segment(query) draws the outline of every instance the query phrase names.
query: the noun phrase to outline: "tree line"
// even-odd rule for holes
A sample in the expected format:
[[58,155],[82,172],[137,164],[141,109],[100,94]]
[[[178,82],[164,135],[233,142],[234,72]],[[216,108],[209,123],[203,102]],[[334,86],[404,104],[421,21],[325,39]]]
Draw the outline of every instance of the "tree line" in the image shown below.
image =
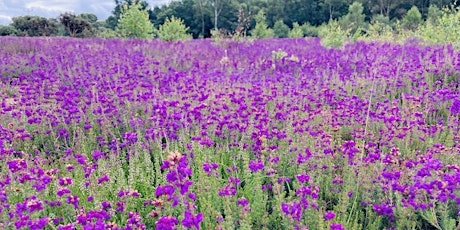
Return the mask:
[[69,13],[63,13],[57,18],[48,18],[27,15],[13,18],[11,24],[7,26],[0,26],[0,35],[33,36],[60,36],[83,37],[118,37],[116,31],[123,13],[123,6],[132,5],[137,2],[139,10],[146,12],[148,20],[153,26],[153,30],[159,30],[162,25],[170,21],[174,17],[179,19],[188,28],[188,32],[195,38],[206,38],[212,36],[212,31],[225,31],[229,32],[241,30],[243,24],[245,31],[252,31],[255,35],[259,29],[262,33],[266,29],[273,28],[273,34],[259,35],[259,37],[270,36],[280,37],[287,36],[291,30],[303,31],[303,35],[310,36],[318,36],[314,28],[338,19],[345,27],[365,27],[365,24],[359,25],[347,25],[347,23],[359,22],[366,23],[377,21],[389,24],[402,21],[411,9],[416,9],[422,19],[426,19],[434,12],[445,7],[457,5],[457,1],[453,0],[285,0],[281,1],[277,0],[175,0],[166,5],[150,7],[146,1],[126,0],[114,0],[115,6],[110,17],[105,20],[99,20],[94,13],[85,13],[77,15]]

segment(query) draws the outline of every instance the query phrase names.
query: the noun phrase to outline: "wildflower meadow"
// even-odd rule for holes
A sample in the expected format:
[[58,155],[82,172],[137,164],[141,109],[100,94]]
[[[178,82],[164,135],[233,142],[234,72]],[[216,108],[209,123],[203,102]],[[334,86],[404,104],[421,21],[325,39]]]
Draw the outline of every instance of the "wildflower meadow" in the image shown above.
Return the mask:
[[1,37],[0,42],[0,229],[243,229],[433,229],[454,230],[460,228],[460,52],[449,45],[424,45],[413,39],[399,45],[386,42],[359,41],[336,48],[325,48],[317,38],[281,39],[261,39],[248,42],[224,41],[218,42],[208,39],[168,42],[158,40],[43,38]]

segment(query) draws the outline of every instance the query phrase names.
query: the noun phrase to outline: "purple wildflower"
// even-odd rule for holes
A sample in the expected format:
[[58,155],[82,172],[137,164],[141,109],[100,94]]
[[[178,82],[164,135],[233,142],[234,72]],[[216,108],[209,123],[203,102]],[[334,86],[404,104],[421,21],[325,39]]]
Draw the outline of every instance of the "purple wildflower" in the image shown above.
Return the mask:
[[324,215],[324,220],[327,221],[332,219],[335,218],[336,215],[335,214],[333,211],[328,211],[330,212],[325,212]]
[[336,223],[332,223],[330,226],[330,229],[333,230],[345,230],[345,228],[340,224]]
[[175,217],[171,216],[162,216],[156,223],[156,230],[172,230],[177,229],[174,227],[178,224],[178,220]]
[[255,173],[256,172],[263,169],[264,167],[264,165],[262,161],[261,160],[257,161],[251,160],[249,165],[249,169],[253,172]]
[[200,229],[200,222],[202,222],[203,218],[203,217],[202,213],[199,213],[196,215],[188,211],[185,211],[184,216],[185,214],[185,218],[182,221],[182,225],[188,228],[190,228],[194,227],[198,230]]
[[455,99],[453,102],[453,103],[450,109],[450,113],[453,115],[457,115],[460,114],[460,99]]
[[103,184],[101,183],[105,182],[109,181],[109,176],[107,175],[102,176],[104,177],[98,178],[98,184]]

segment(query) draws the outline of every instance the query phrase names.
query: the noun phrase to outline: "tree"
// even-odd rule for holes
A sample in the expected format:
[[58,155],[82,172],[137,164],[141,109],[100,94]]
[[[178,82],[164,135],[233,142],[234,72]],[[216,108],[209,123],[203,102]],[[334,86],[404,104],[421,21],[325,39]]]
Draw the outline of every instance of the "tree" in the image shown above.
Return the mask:
[[225,3],[229,1],[230,0],[210,0],[210,3],[213,9],[214,17],[214,30],[218,31],[218,20],[219,16],[221,13],[224,7]]
[[96,23],[98,20],[97,16],[95,14],[91,13],[83,13],[79,15],[79,19],[80,18],[92,24]]
[[377,13],[389,17],[392,10],[396,9],[399,6],[400,2],[399,0],[375,0],[369,3],[371,4],[370,8],[371,12],[373,13]]
[[376,14],[378,15],[374,15],[371,21],[371,23],[377,23],[383,25],[390,26],[391,24],[389,17],[382,14]]
[[119,22],[118,22],[116,30],[119,36],[123,38],[139,38],[141,39],[152,38],[154,29],[153,24],[150,22],[149,17],[147,10],[143,10],[141,4],[136,2],[131,4],[125,4],[122,9]]
[[20,35],[25,36],[49,36],[56,35],[58,31],[58,25],[57,21],[37,16],[20,16],[18,17],[13,17],[12,21],[13,21],[11,25],[17,30],[18,30]]
[[167,18],[164,24],[160,25],[159,29],[157,32],[158,37],[163,40],[166,41],[171,41],[182,40],[191,39],[191,35],[186,32],[190,29],[184,25],[183,20],[176,18],[173,16],[171,19]]
[[205,0],[195,0],[195,5],[199,7],[196,8],[198,8],[200,16],[201,28],[201,35],[203,35],[204,37],[205,31],[205,10],[206,4]]
[[254,29],[250,31],[251,35],[252,36],[256,38],[267,38],[274,37],[274,33],[272,29],[268,28],[268,26],[266,23],[266,19],[265,14],[263,10],[262,10],[258,12],[258,13],[254,18],[256,22],[256,25]]
[[348,14],[341,18],[340,23],[342,27],[347,29],[351,29],[351,33],[353,34],[360,28],[364,28],[365,26],[365,16],[363,13],[364,9],[361,3],[357,2],[352,2],[354,3],[349,6],[349,9]]
[[300,38],[304,36],[302,29],[302,27],[296,22],[293,23],[293,28],[290,30],[288,34],[289,38]]
[[434,25],[437,24],[438,19],[442,16],[442,11],[435,5],[430,5],[428,9],[427,22],[428,22]]
[[319,32],[321,27],[318,27],[314,26],[307,22],[308,23],[303,24],[301,27],[303,34],[308,37],[317,37],[319,36]]
[[403,27],[410,30],[416,29],[422,22],[422,16],[417,7],[415,6],[413,6],[407,13],[403,19],[402,22]]
[[264,9],[266,20],[265,20],[269,27],[270,26],[274,26],[277,20],[282,19],[287,19],[290,15],[286,15],[285,11],[286,5],[286,1],[272,0],[268,0],[268,5],[267,9]]
[[64,13],[59,16],[59,20],[66,30],[67,33],[72,37],[91,37],[93,34],[92,27],[91,23],[85,20],[84,19],[73,14],[68,13]]
[[285,38],[288,37],[288,36],[290,29],[283,21],[282,19],[279,20],[275,22],[273,29],[275,37],[281,38]]
[[335,19],[340,17],[345,14],[345,13],[342,13],[344,9],[346,13],[346,11],[346,7],[348,3],[347,0],[323,0],[322,5],[323,7],[327,9],[329,17],[329,20]]
[[112,15],[107,18],[106,21],[106,26],[111,29],[115,30],[120,19],[123,9],[125,5],[132,5],[136,3],[140,4],[142,10],[147,10],[149,15],[149,19],[152,20],[151,16],[153,15],[149,7],[147,2],[143,0],[142,1],[134,0],[114,0],[115,4],[115,7],[112,12]]
[[0,25],[0,36],[15,36],[20,32],[17,29],[12,26],[8,25],[4,26],[5,25]]
[[[166,7],[164,7],[165,10],[156,15],[157,18],[161,18],[161,22],[158,21],[159,25],[163,24],[168,17],[169,19],[173,16],[176,18],[182,18],[183,23],[186,27],[193,28],[193,30],[188,29],[188,32],[192,33],[194,37],[198,37],[201,32],[203,34],[207,31],[202,32],[199,27],[204,25],[199,21],[200,13],[196,6],[194,6],[198,3],[194,0],[184,0],[180,1],[176,1],[172,2]],[[208,17],[208,20],[205,19],[205,26],[210,24],[209,13],[209,9],[206,9],[206,12],[202,12]]]

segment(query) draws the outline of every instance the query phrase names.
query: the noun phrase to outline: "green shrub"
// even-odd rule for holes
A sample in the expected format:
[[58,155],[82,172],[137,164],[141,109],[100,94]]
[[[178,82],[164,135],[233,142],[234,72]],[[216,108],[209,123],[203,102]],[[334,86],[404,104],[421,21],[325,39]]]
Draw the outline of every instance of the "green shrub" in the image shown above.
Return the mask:
[[300,38],[304,36],[304,34],[302,30],[302,27],[296,22],[293,23],[293,28],[289,31],[288,36],[290,38]]
[[256,24],[255,28],[250,31],[251,36],[257,38],[269,38],[274,37],[274,32],[272,29],[268,28],[268,26],[266,23],[266,19],[265,14],[263,10],[262,10],[258,12],[258,13],[254,18],[256,22]]
[[319,37],[319,32],[321,27],[317,27],[312,25],[307,22],[301,26],[302,31],[304,36],[311,37]]
[[276,21],[274,25],[273,29],[275,36],[275,37],[280,38],[284,38],[288,37],[288,36],[290,29],[283,21],[283,20],[279,19],[281,20]]
[[460,48],[460,13],[458,9],[453,8],[453,9],[446,8],[441,11],[441,14],[434,24],[429,21],[423,26],[417,29],[415,33],[415,36],[423,39],[426,43],[431,44],[452,44],[456,48]]
[[372,24],[380,24],[388,26],[391,26],[390,18],[387,16],[380,14],[378,14],[374,16],[371,21]]
[[96,32],[96,37],[105,38],[115,38],[117,37],[117,33],[113,30],[108,28],[99,28]]
[[345,30],[340,26],[338,21],[334,20],[331,20],[328,24],[324,25],[321,26],[318,34],[321,39],[321,44],[326,47],[332,47],[336,48],[340,47],[346,43],[349,42],[351,37],[352,37],[351,30],[352,29]]
[[387,24],[376,21],[372,23],[368,26],[368,28],[365,34],[358,39],[365,40],[367,40],[393,42],[395,41],[395,34],[391,26],[387,25]]
[[349,29],[352,34],[356,33],[358,30],[363,29],[366,27],[365,19],[364,8],[362,4],[358,2],[353,2],[353,4],[349,6],[349,9],[348,14],[343,17],[339,20],[339,22],[342,27],[343,28],[347,30]]
[[153,25],[149,20],[149,16],[147,10],[142,10],[142,7],[140,3],[134,3],[130,5],[125,4],[122,9],[120,18],[116,28],[117,33],[119,37],[126,38],[138,38],[142,39],[151,38],[154,36],[153,33],[154,29]]
[[192,38],[191,34],[188,34],[187,32],[189,28],[185,26],[185,25],[182,19],[176,18],[173,15],[171,19],[167,18],[166,19],[164,23],[165,24],[160,25],[159,30],[158,28],[157,34],[159,38],[165,41],[170,41],[183,40],[190,39]]
[[404,17],[402,21],[402,26],[406,29],[413,30],[420,26],[422,23],[423,22],[421,13],[420,12],[416,6],[413,6],[407,13]]
[[436,24],[438,24],[437,23],[439,19],[442,15],[442,11],[435,5],[430,5],[428,9],[427,22],[427,23]]
[[1,25],[0,26],[0,36],[14,36],[18,35],[19,31],[12,26],[6,25],[7,26]]

